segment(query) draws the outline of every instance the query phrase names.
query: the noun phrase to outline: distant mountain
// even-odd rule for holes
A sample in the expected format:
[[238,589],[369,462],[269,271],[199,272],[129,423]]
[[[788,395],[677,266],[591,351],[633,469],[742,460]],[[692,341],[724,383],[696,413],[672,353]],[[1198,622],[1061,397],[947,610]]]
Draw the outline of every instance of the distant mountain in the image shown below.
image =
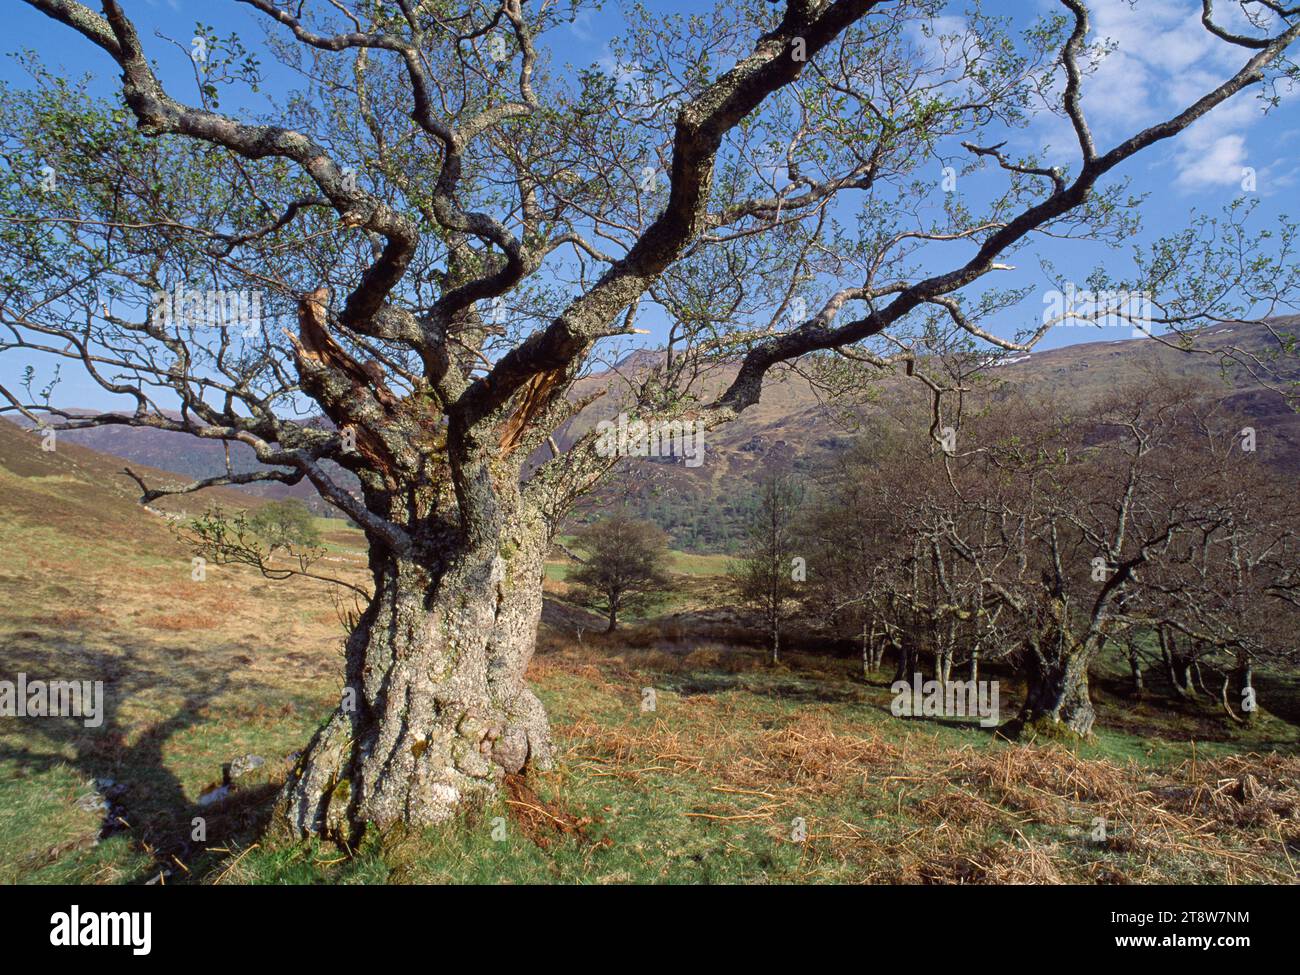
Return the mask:
[[[637,475],[605,484],[591,507],[600,511],[620,502],[669,531],[677,547],[697,551],[728,550],[738,540],[746,513],[752,506],[755,477],[775,463],[789,464],[797,471],[812,471],[855,438],[860,421],[871,414],[896,412],[901,403],[927,394],[917,381],[892,377],[873,384],[873,395],[853,409],[825,404],[808,380],[788,370],[765,385],[760,402],[735,421],[706,435],[706,463],[691,469],[679,461],[638,464]],[[1266,326],[1241,324],[1210,327],[1194,333],[1196,352],[1189,353],[1148,337],[1078,344],[1039,352],[992,357],[983,375],[995,397],[998,387],[1012,387],[1060,401],[1065,408],[1084,409],[1121,389],[1139,387],[1161,377],[1181,377],[1217,386],[1227,394],[1228,408],[1248,419],[1257,431],[1258,450],[1275,467],[1300,474],[1300,417],[1276,390],[1268,388],[1224,355],[1231,347],[1258,359],[1281,384],[1300,383],[1300,356],[1285,353]],[[619,409],[601,399],[575,418],[559,439],[562,447]],[[704,392],[717,393],[735,376],[735,366],[719,368]],[[1277,332],[1300,336],[1300,316],[1272,320],[1270,324]],[[585,380],[583,390],[596,389],[606,378],[596,375]]]
[[[873,412],[887,411],[918,388],[911,380],[891,378],[876,384],[873,400],[853,409],[828,405],[806,379],[788,370],[767,383],[760,402],[735,421],[706,435],[704,463],[689,468],[679,459],[629,461],[629,472],[602,488],[597,507],[622,501],[668,530],[677,547],[699,551],[726,550],[734,544],[748,509],[756,476],[778,461],[809,471],[852,441],[857,421]],[[1234,346],[1264,360],[1279,355],[1279,344],[1262,325],[1225,325],[1204,329],[1195,334],[1197,353],[1179,351],[1149,338],[1087,343],[991,360],[987,378],[1084,407],[1122,388],[1141,384],[1156,376],[1181,376],[1218,384],[1228,391],[1230,406],[1254,423],[1259,448],[1275,466],[1300,473],[1300,419],[1280,394],[1261,385],[1241,367],[1225,360],[1222,351]],[[60,434],[64,440],[192,479],[220,474],[227,466],[224,445],[170,432],[113,425]],[[589,406],[556,435],[561,448],[619,410],[613,393]],[[266,497],[298,496],[322,513],[334,513],[305,481],[292,487],[276,484],[252,485],[238,490]],[[241,471],[259,467],[249,447],[234,443],[230,449],[231,468]],[[653,362],[653,353],[633,352],[615,368],[625,375]],[[723,365],[710,378],[703,393],[717,392],[732,380],[736,367]],[[612,372],[585,378],[574,393],[579,396],[610,384]],[[1293,356],[1272,365],[1292,382],[1300,382],[1300,360]],[[1300,315],[1271,322],[1277,330],[1300,334]],[[339,477],[352,482],[351,475],[339,470]]]
[[[169,478],[170,482],[197,480],[222,474],[228,469],[226,444],[177,432],[110,424],[59,433],[59,441],[71,443],[120,458],[133,466],[142,465],[180,476]],[[310,483],[304,480],[295,485],[269,482],[238,486],[230,490],[265,499],[298,498],[320,515],[341,516],[337,510],[322,500]],[[229,466],[232,471],[239,473],[266,468],[256,459],[251,447],[242,443],[230,443],[229,448]],[[350,488],[358,485],[349,472],[330,464],[334,475]],[[154,480],[146,477],[146,483],[153,487]]]

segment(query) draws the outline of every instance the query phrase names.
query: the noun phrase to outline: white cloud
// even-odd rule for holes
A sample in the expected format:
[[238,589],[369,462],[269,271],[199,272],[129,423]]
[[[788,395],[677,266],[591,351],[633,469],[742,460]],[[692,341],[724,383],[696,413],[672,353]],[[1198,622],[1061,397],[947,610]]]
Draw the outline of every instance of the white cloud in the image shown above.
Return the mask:
[[[1109,42],[1114,48],[1083,82],[1083,109],[1101,151],[1151,124],[1176,114],[1239,69],[1250,53],[1216,38],[1202,26],[1200,0],[1089,0],[1092,42]],[[1253,90],[1247,89],[1220,105],[1169,144],[1168,164],[1174,168],[1172,184],[1183,190],[1241,184],[1243,168],[1251,164],[1247,132],[1263,116]],[[1052,145],[1052,154],[1078,154],[1072,130],[1056,118],[1043,120],[1037,134]],[[1220,4],[1215,19],[1230,30],[1253,34],[1235,4]]]
[[1240,184],[1243,178],[1243,171],[1247,165],[1245,136],[1239,134],[1229,134],[1214,138],[1206,144],[1195,144],[1200,140],[1188,140],[1189,144],[1182,146],[1174,158],[1178,172],[1174,183],[1182,189],[1193,189]]
[[593,17],[591,9],[585,9],[578,11],[568,26],[568,30],[581,41],[589,44],[595,43],[598,39],[593,28]]

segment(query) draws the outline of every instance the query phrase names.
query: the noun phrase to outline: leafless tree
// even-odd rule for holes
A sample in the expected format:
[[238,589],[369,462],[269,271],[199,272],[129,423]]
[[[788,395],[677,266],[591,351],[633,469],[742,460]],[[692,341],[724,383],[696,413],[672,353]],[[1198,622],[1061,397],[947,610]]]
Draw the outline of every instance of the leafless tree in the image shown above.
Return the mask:
[[1158,635],[1162,660],[1175,693],[1190,699],[1206,693],[1235,720],[1248,720],[1256,711],[1255,664],[1261,660],[1285,670],[1294,666],[1300,651],[1295,645],[1300,626],[1300,602],[1295,585],[1300,556],[1300,511],[1292,479],[1267,465],[1268,449],[1257,451],[1253,425],[1228,411],[1220,398],[1204,397],[1188,409],[1176,459],[1196,480],[1185,487],[1200,501],[1197,523],[1177,537],[1166,556],[1144,573],[1129,613]]

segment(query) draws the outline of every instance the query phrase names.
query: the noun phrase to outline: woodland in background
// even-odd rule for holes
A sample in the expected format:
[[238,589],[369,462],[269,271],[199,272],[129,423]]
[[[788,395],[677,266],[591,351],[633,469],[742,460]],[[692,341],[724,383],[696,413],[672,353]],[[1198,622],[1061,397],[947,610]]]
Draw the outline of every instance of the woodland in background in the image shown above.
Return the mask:
[[830,469],[809,476],[777,467],[755,495],[749,535],[732,572],[736,597],[755,612],[774,663],[779,657],[783,630],[796,621],[861,643],[864,672],[877,671],[888,654],[898,680],[920,672],[941,682],[980,679],[982,664],[1008,668],[1027,682],[1027,700],[1006,731],[1065,729],[1087,735],[1096,719],[1088,687],[1089,666],[1109,643],[1128,657],[1134,695],[1143,694],[1147,669],[1160,666],[1179,695],[1214,699],[1233,722],[1249,721],[1258,706],[1252,675],[1259,664],[1292,669],[1300,655],[1300,504],[1292,479],[1270,468],[1256,451],[1255,432],[1205,387],[1167,381],[1120,389],[1094,409],[1081,410],[1010,394],[971,408],[946,450],[926,434],[927,415],[883,419]]

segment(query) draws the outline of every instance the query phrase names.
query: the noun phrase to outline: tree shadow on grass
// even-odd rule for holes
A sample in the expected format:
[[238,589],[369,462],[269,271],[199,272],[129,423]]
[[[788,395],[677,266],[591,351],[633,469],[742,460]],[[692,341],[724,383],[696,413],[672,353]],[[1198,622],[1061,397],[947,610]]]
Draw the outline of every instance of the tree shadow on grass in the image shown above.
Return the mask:
[[[26,776],[71,765],[85,781],[78,802],[88,811],[97,809],[103,818],[95,841],[126,833],[136,848],[152,857],[153,865],[128,882],[145,882],[166,869],[185,877],[182,863],[201,853],[206,843],[193,840],[195,816],[204,818],[207,841],[225,845],[255,838],[266,828],[276,787],[270,784],[237,790],[224,800],[204,807],[191,799],[163,756],[169,742],[206,721],[205,711],[233,685],[230,670],[195,662],[195,655],[170,660],[166,649],[142,643],[120,647],[117,653],[89,649],[90,634],[65,628],[48,637],[27,630],[0,647],[0,675],[12,681],[20,671],[33,680],[103,681],[102,722],[89,728],[82,717],[30,717],[15,719],[21,740],[0,740],[0,760],[13,761]],[[147,708],[147,695],[158,692],[181,699],[170,715],[150,723],[138,714],[128,718],[124,712],[130,702]],[[57,859],[57,852],[31,865],[35,869]]]
[[1098,712],[1098,725],[1104,729],[1143,738],[1158,738],[1172,742],[1214,742],[1254,749],[1295,749],[1298,733],[1285,731],[1285,725],[1297,730],[1300,711],[1294,690],[1281,681],[1256,678],[1256,688],[1265,687],[1260,693],[1261,707],[1282,723],[1241,725],[1231,720],[1214,694],[1215,683],[1210,681],[1190,699],[1177,693],[1165,668],[1152,666],[1144,672],[1145,690],[1140,698],[1134,694],[1131,678],[1126,674],[1106,673],[1090,675],[1094,704]]
[[779,676],[770,677],[748,673],[704,672],[656,674],[655,680],[658,687],[685,696],[709,695],[733,691],[740,691],[753,695],[802,703],[855,703],[861,700],[860,690],[849,684],[839,688],[828,681]]

